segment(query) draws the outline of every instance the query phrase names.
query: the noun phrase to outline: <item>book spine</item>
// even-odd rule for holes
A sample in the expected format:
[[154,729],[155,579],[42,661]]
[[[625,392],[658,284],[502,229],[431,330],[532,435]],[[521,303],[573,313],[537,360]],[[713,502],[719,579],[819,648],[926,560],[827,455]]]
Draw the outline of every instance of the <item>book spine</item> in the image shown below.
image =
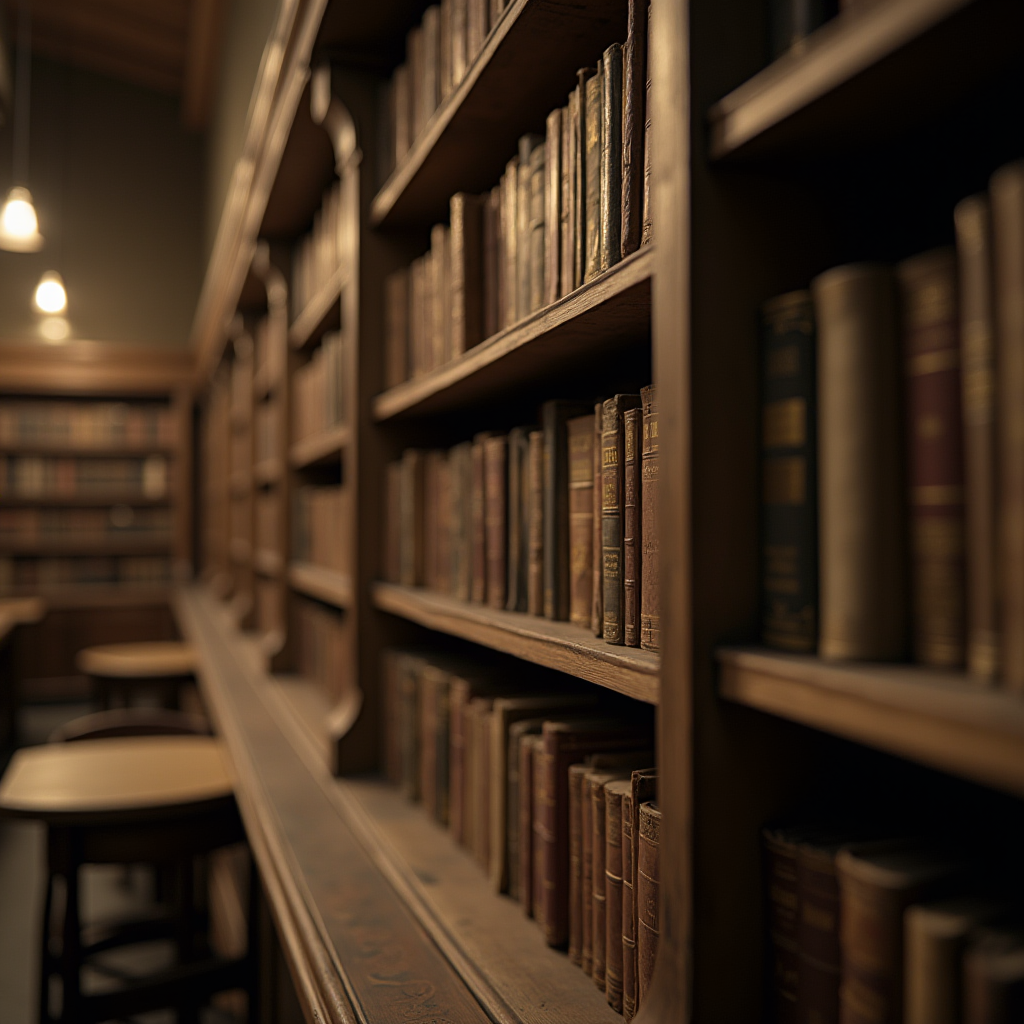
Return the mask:
[[573,418],[567,424],[569,452],[569,495],[570,597],[569,621],[584,627],[590,627],[593,608],[592,590],[593,578],[593,518],[594,424],[593,415]]
[[601,226],[602,136],[603,114],[603,78],[600,67],[597,73],[586,81],[585,114],[585,235],[585,255],[583,281],[588,281],[600,273],[602,248]]
[[762,639],[767,646],[797,652],[813,652],[817,643],[817,496],[815,343],[813,309],[810,292],[800,291],[777,296],[763,306],[761,473],[762,477]]
[[401,464],[401,492],[400,497],[401,547],[400,551],[401,583],[407,586],[421,586],[424,580],[423,523],[423,462],[422,453],[413,449],[403,453]]
[[818,329],[820,625],[819,654],[827,660],[897,660],[905,653],[906,609],[903,472],[899,419],[899,379],[895,292],[892,271],[879,265],[857,264],[833,268],[815,279],[812,286]]
[[503,436],[489,437],[484,443],[486,575],[486,591],[487,603],[491,608],[504,609],[507,597],[507,567],[508,563],[507,534],[508,503],[507,486],[507,438]]
[[476,603],[484,603],[487,595],[487,556],[486,535],[485,470],[484,437],[479,435],[472,443],[471,524],[472,547],[471,552],[471,600]]
[[569,615],[569,534],[566,408],[557,400],[545,402],[541,409],[543,437],[543,612],[545,617],[560,621],[567,620]]
[[560,237],[562,224],[560,207],[562,175],[563,131],[563,108],[557,108],[549,114],[546,123],[545,164],[544,258],[543,262],[544,276],[543,296],[539,305],[548,305],[556,301],[560,294],[559,280],[560,266]]
[[483,254],[482,203],[478,197],[457,192],[450,200],[449,270],[451,314],[449,319],[450,357],[454,359],[479,343],[483,339],[482,274],[484,261]]
[[622,912],[623,890],[622,833],[622,815],[623,795],[620,787],[608,784],[605,788],[605,903],[606,925],[605,956],[605,989],[608,1002],[616,1012],[622,1013],[623,1003],[622,952]]
[[964,444],[967,668],[974,679],[990,684],[998,677],[999,665],[997,584],[998,576],[997,540],[998,534],[996,480],[997,465],[995,395],[996,386],[992,278],[992,235],[989,200],[984,194],[963,199],[954,210],[959,272],[963,429]]
[[659,857],[661,812],[653,801],[641,805],[639,812],[639,834],[637,884],[638,929],[637,940],[637,972],[638,1010],[644,1003],[649,991],[657,954],[659,934],[659,898],[660,880]]
[[623,483],[624,443],[623,414],[628,408],[635,408],[639,401],[639,396],[617,395],[605,401],[602,416],[602,568],[603,590],[603,636],[607,643],[619,645],[624,644],[623,600]]
[[525,317],[531,311],[531,222],[532,208],[533,154],[540,138],[532,133],[519,138],[517,187],[518,191],[516,232],[517,236],[517,255],[515,289],[517,320]]
[[573,266],[572,288],[578,287],[584,282],[586,262],[587,192],[587,119],[586,115],[587,95],[586,83],[595,73],[594,69],[584,68],[577,71],[575,122],[573,136],[576,152],[574,163],[573,196]]
[[581,788],[581,965],[585,975],[593,976],[593,901],[592,897],[593,885],[593,805],[585,765],[584,776]]
[[466,49],[467,69],[472,66],[481,51],[488,29],[488,0],[467,0],[467,44]]
[[412,141],[410,72],[407,64],[401,64],[395,71],[393,79],[394,97],[394,132],[395,162],[398,167],[406,158]]
[[605,271],[621,259],[622,152],[622,45],[616,42],[606,49],[603,57],[602,82],[601,178],[600,187],[601,244],[600,270]]
[[452,0],[451,23],[451,43],[452,53],[451,60],[453,89],[457,88],[465,76],[467,69],[467,0]]
[[639,248],[642,232],[643,206],[644,144],[647,50],[647,0],[627,0],[627,36],[622,55],[623,73],[622,98],[622,190],[621,213],[621,253],[624,258]]
[[652,86],[651,63],[651,48],[649,44],[653,21],[652,8],[648,3],[648,38],[644,111],[643,150],[643,192],[641,245],[649,244],[653,238],[653,226],[651,212],[651,190],[652,164],[651,141],[652,132],[651,123],[651,113],[652,107],[651,98]]
[[566,295],[574,289],[575,218],[576,202],[575,188],[578,146],[577,141],[579,110],[579,94],[577,88],[569,94],[567,106],[563,108],[562,141],[562,153],[560,167],[561,178],[560,219],[560,259],[558,296]]
[[519,892],[525,915],[534,917],[534,903],[535,881],[534,876],[535,854],[535,839],[533,821],[535,784],[534,771],[535,762],[539,752],[541,740],[537,735],[525,736],[520,744],[519,761]]
[[602,443],[603,402],[596,402],[594,408],[593,474],[592,565],[592,594],[591,631],[598,637],[603,636],[603,582],[602,559],[602,504],[603,500]]
[[431,296],[432,324],[431,328],[432,348],[432,358],[431,367],[435,369],[446,364],[451,359],[451,346],[450,335],[451,321],[449,315],[450,286],[449,275],[450,265],[449,242],[449,228],[445,225],[435,225],[431,232],[431,252],[430,256],[431,276]]
[[501,17],[505,8],[506,0],[489,0],[489,27],[492,28],[497,24]]
[[450,758],[451,743],[450,730],[450,678],[444,673],[444,678],[440,679],[435,692],[436,708],[436,758],[435,777],[436,791],[435,804],[436,808],[435,817],[442,826],[449,824],[451,771]]
[[550,850],[554,849],[557,827],[554,785],[558,782],[554,777],[556,756],[548,751],[544,740],[542,736],[536,744],[531,744],[533,752],[533,819],[531,832],[533,841],[532,888],[532,902],[533,916],[540,926],[546,941],[552,932],[553,899],[549,899],[549,891],[553,884],[547,870]]
[[504,258],[503,293],[503,309],[502,326],[507,328],[515,323],[519,316],[517,305],[517,280],[519,185],[518,180],[520,170],[518,157],[513,157],[506,166],[506,170],[501,182],[503,193],[501,228]]
[[529,265],[528,310],[532,312],[542,307],[545,301],[546,225],[546,145],[538,145],[531,151],[530,166],[530,195],[528,236],[529,240]]
[[421,129],[426,126],[438,106],[440,79],[440,8],[436,4],[425,8],[421,25],[423,54],[421,91],[417,94],[421,105],[419,118]]
[[771,950],[772,1000],[774,1007],[773,1019],[779,1024],[797,1024],[797,993],[799,962],[798,933],[798,908],[796,844],[773,830],[765,829],[762,836],[767,892],[767,904]]
[[521,571],[525,564],[523,557],[521,519],[523,510],[522,493],[525,482],[523,472],[523,446],[527,436],[523,428],[515,428],[508,436],[508,450],[507,454],[508,470],[507,587],[506,611],[526,611],[525,576]]
[[439,31],[439,74],[438,105],[442,104],[449,96],[453,87],[453,54],[452,43],[453,19],[452,0],[441,0],[440,6]]
[[452,489],[452,529],[451,544],[452,560],[451,575],[453,596],[460,600],[469,601],[471,597],[472,577],[472,532],[471,528],[472,476],[472,442],[463,442],[452,449],[450,457]]
[[659,456],[658,407],[655,386],[651,385],[640,390],[643,413],[641,467],[641,550],[640,647],[649,650],[660,651],[660,551],[658,521],[658,490]]
[[636,903],[634,883],[633,844],[633,813],[632,792],[626,792],[622,795],[621,814],[622,901],[621,906],[622,1013],[627,1021],[631,1020],[636,1012]]
[[937,668],[959,668],[965,661],[965,597],[963,472],[960,361],[956,291],[956,265],[952,248],[926,253],[900,263],[897,272],[901,288],[906,386],[913,648],[916,661]]
[[419,779],[420,798],[425,811],[431,817],[435,816],[437,810],[436,797],[437,735],[437,673],[433,666],[424,665],[421,670],[418,683],[419,687],[418,717]]
[[527,610],[530,615],[544,615],[544,435],[542,431],[532,431],[529,436],[529,539],[527,589]]
[[522,894],[520,882],[519,837],[519,802],[520,798],[519,781],[519,745],[525,733],[511,731],[506,753],[507,757],[506,775],[507,783],[506,812],[507,818],[506,826],[507,840],[508,885],[507,890],[510,898],[521,902]]
[[408,336],[409,290],[409,271],[407,267],[390,274],[385,281],[385,387],[392,387],[405,381],[409,374],[409,340]]
[[797,848],[796,865],[799,915],[797,925],[797,945],[799,952],[796,992],[797,1020],[820,1020],[822,1024],[839,1024],[840,951],[839,940],[839,889],[836,875],[834,850],[801,845]]
[[607,903],[606,886],[606,812],[605,787],[600,781],[596,781],[590,787],[592,844],[592,978],[599,989],[605,992],[606,982]]
[[419,723],[418,704],[419,695],[418,680],[419,659],[404,657],[402,661],[399,688],[399,697],[400,709],[399,714],[402,756],[402,793],[409,800],[416,800],[420,797],[419,776]]
[[1018,161],[996,171],[990,182],[993,240],[997,352],[997,449],[999,453],[999,502],[1002,622],[1001,634],[1003,686],[1017,692],[1024,691],[1024,467],[1020,439],[1024,437],[1024,161]]
[[583,905],[582,874],[582,792],[585,773],[587,769],[583,763],[569,766],[569,928],[568,955],[571,962],[582,966],[582,949],[583,945],[582,926]]
[[465,836],[464,791],[465,781],[465,708],[468,695],[468,688],[464,681],[459,680],[453,683],[449,696],[449,810],[448,827],[455,842],[462,844]]
[[641,481],[640,477],[642,424],[643,414],[641,409],[626,410],[623,419],[624,447],[623,480],[623,633],[625,646],[637,647],[640,643],[640,587],[642,540]]
[[503,302],[503,243],[501,237],[501,187],[497,186],[483,197],[482,222],[482,254],[483,274],[482,287],[483,291],[481,332],[483,338],[489,338],[498,332],[502,326]]

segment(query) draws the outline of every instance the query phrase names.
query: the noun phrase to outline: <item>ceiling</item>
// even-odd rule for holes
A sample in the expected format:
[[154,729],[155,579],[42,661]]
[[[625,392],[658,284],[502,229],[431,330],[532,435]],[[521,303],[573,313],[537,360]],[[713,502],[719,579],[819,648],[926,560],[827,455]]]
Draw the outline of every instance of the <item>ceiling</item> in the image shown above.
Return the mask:
[[[208,118],[221,47],[227,0],[31,0],[32,52],[51,59],[181,98],[182,121],[189,127],[203,128]],[[0,0],[7,16],[8,32],[12,48],[17,40],[19,10],[25,6],[25,0]]]

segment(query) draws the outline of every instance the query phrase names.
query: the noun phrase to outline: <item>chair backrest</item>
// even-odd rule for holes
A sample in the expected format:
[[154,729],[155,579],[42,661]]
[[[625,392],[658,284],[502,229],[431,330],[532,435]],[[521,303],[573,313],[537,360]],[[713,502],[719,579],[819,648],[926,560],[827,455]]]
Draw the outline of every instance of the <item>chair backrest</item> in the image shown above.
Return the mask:
[[49,736],[49,742],[55,743],[117,737],[131,737],[151,735],[212,735],[212,728],[204,716],[178,711],[154,708],[119,708],[94,713],[76,718],[55,729]]

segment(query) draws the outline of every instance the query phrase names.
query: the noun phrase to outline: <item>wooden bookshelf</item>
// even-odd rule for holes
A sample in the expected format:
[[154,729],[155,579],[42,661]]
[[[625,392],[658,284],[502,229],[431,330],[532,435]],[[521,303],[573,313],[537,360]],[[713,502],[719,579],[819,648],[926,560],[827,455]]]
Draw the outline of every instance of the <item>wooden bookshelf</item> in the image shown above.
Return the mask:
[[314,341],[325,331],[339,327],[340,298],[347,274],[346,269],[342,267],[337,269],[292,323],[289,329],[289,342],[294,349],[301,349]]
[[252,479],[258,485],[268,485],[276,483],[280,480],[283,474],[283,466],[277,458],[267,458],[254,463],[252,470]]
[[175,504],[175,497],[169,493],[156,497],[149,497],[133,492],[122,493],[114,491],[92,493],[80,495],[73,494],[28,496],[5,494],[0,499],[6,507],[103,507],[117,505],[124,505],[132,507],[155,507]]
[[137,458],[152,455],[174,455],[178,449],[178,445],[108,445],[104,446],[94,445],[86,446],[28,443],[12,446],[0,445],[0,455],[23,455],[62,458]]
[[353,587],[351,577],[338,571],[307,562],[292,562],[288,568],[288,580],[291,587],[300,593],[341,609],[349,608],[353,600]]
[[253,555],[253,565],[255,570],[259,575],[269,578],[275,578],[282,574],[284,566],[283,559],[278,552],[267,549],[257,549]]
[[289,460],[293,468],[300,469],[321,464],[340,456],[346,446],[350,442],[351,430],[346,424],[341,424],[321,434],[303,438],[292,443],[289,453]]

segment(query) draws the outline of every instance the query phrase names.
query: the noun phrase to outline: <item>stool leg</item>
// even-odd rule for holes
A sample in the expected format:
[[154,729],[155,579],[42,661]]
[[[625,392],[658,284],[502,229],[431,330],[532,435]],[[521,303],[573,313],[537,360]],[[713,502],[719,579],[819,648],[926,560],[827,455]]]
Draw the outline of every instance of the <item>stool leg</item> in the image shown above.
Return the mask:
[[48,852],[47,877],[45,883],[45,891],[40,944],[39,983],[39,1024],[47,1024],[52,1019],[49,1010],[49,986],[53,963],[50,947],[50,935],[54,882],[54,875],[52,867],[52,857]]
[[[177,951],[179,963],[185,964],[196,960],[195,940],[196,936],[195,881],[194,862],[192,858],[186,857],[177,866],[178,896],[178,906]],[[178,1024],[199,1024],[199,1000],[190,993],[187,986],[178,1004],[177,1013]]]
[[60,830],[65,833],[65,843],[63,872],[65,880],[65,900],[60,957],[60,974],[62,986],[61,1020],[71,1022],[79,1019],[80,989],[81,948],[79,908],[80,837],[75,829]]
[[248,851],[248,905],[246,967],[245,975],[246,979],[247,1014],[248,1024],[261,1024],[260,977],[259,971],[260,953],[260,883],[257,866],[250,847]]

